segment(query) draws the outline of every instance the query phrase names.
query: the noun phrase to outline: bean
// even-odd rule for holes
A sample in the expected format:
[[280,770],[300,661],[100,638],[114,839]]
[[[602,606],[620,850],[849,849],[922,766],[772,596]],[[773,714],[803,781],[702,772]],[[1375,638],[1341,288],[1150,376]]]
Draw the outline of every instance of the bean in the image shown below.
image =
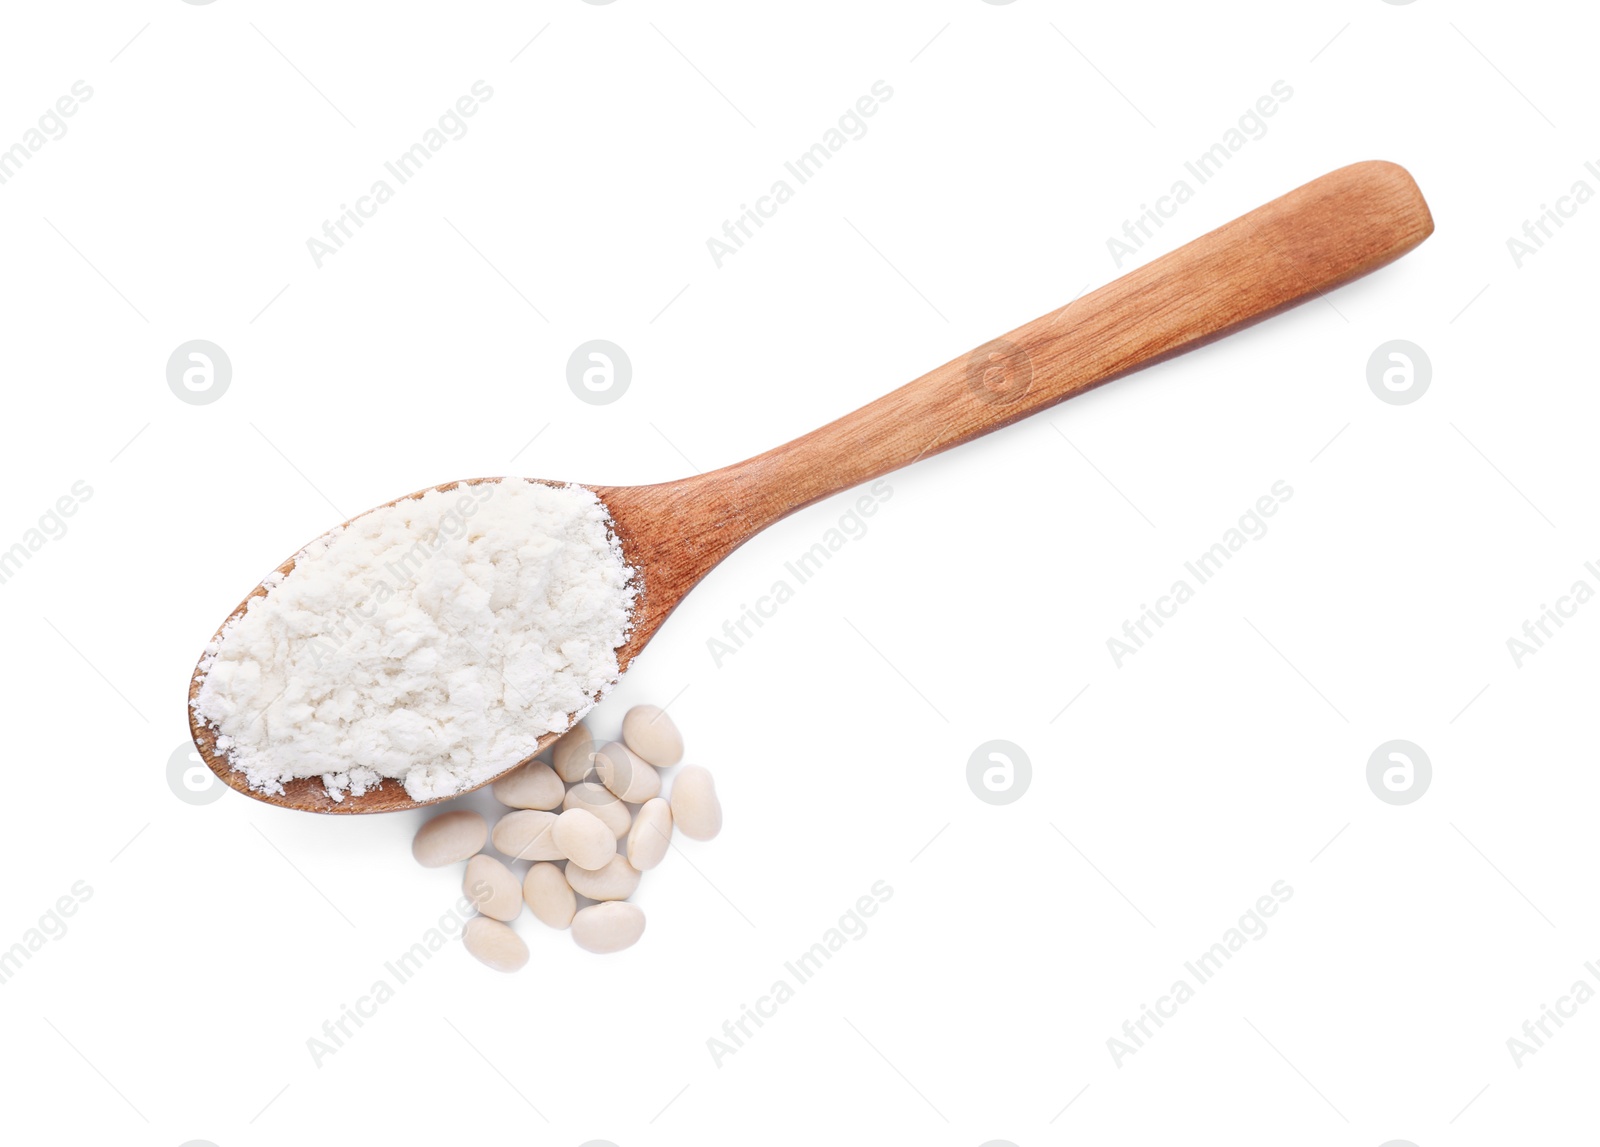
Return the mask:
[[592,733],[581,720],[566,734],[555,743],[552,754],[552,762],[554,770],[563,782],[574,783],[583,780],[591,768],[591,757],[594,747]]
[[653,705],[639,705],[630,709],[624,717],[622,725],[622,738],[629,748],[649,764],[663,768],[676,765],[682,760],[684,749],[683,739],[675,724],[665,711]]
[[493,785],[493,795],[501,804],[518,809],[547,810],[558,808],[562,802],[565,790],[560,778],[548,764],[535,760],[496,781]]
[[679,831],[689,838],[703,841],[713,839],[720,831],[722,824],[722,812],[712,776],[709,771],[698,765],[685,766],[674,779],[670,800],[673,821]]
[[638,804],[649,800],[659,795],[661,787],[660,775],[653,767],[631,751],[622,742],[610,742],[596,753],[594,759],[599,782],[621,801]]
[[495,848],[504,854],[515,859],[542,861],[564,859],[564,854],[554,845],[551,833],[557,817],[553,812],[538,810],[523,810],[510,813],[500,818],[494,827],[493,840]]
[[574,786],[567,791],[563,804],[564,809],[582,809],[589,812],[601,820],[612,831],[614,839],[620,839],[627,834],[631,826],[631,814],[626,805],[602,785],[594,782],[584,782]]
[[594,953],[611,953],[627,948],[637,942],[646,927],[644,913],[637,905],[626,901],[607,901],[583,908],[574,916],[571,927],[574,940],[581,948]]
[[615,853],[602,868],[590,872],[569,861],[565,873],[567,881],[575,892],[596,901],[613,901],[626,900],[637,888],[642,874],[621,855]]
[[581,868],[592,870],[603,868],[616,853],[616,838],[601,820],[592,813],[582,808],[570,808],[559,815],[552,832],[553,841],[563,856]]
[[665,856],[670,844],[673,819],[670,803],[664,798],[657,797],[643,804],[636,816],[627,838],[626,852],[629,863],[640,872],[655,868]]
[[464,946],[477,959],[494,970],[504,972],[517,972],[527,963],[529,954],[527,946],[514,930],[504,923],[485,916],[476,916],[466,922],[463,935]]
[[561,867],[551,862],[533,864],[524,878],[522,895],[533,915],[551,928],[562,929],[569,927],[576,911],[576,897]]
[[434,818],[423,824],[414,837],[413,846],[413,857],[425,867],[436,868],[467,859],[480,851],[487,838],[487,824],[482,816],[470,810],[455,810]]
[[[528,964],[529,947],[509,924],[520,915],[524,902],[534,917],[551,928],[570,930],[577,946],[597,955],[625,950],[640,941],[647,922],[642,909],[630,902],[645,872],[660,865],[671,846],[674,829],[693,840],[711,840],[721,832],[723,816],[712,773],[697,764],[680,768],[666,794],[661,771],[683,761],[683,738],[675,723],[659,707],[639,704],[624,714],[620,738],[597,747],[591,729],[581,720],[553,744],[550,763],[532,759],[493,782],[494,798],[511,809],[490,827],[480,814],[463,808],[437,816],[420,827],[413,840],[413,856],[427,868],[466,860],[462,891],[479,912],[463,928],[463,944],[477,960],[498,971],[514,972]],[[501,855],[533,862],[521,879],[500,858],[482,851],[489,838]]]
[[483,916],[506,922],[513,920],[519,915],[522,903],[518,882],[511,870],[498,860],[486,854],[481,853],[468,860],[463,881],[463,892]]

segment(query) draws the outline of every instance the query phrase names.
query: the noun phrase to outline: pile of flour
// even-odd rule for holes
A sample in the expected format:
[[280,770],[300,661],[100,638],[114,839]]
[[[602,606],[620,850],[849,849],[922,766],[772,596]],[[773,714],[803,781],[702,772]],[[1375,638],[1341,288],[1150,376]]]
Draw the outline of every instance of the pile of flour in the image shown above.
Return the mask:
[[266,589],[205,651],[202,685],[192,703],[198,718],[217,732],[217,747],[255,790],[280,794],[287,779],[320,776],[333,799],[362,794],[386,778],[398,779],[415,801],[444,797],[473,787],[536,752],[540,735],[565,730],[620,676],[616,655],[629,630],[636,588],[603,503],[588,489],[507,479],[421,495],[368,513],[306,546],[288,575],[273,574]]

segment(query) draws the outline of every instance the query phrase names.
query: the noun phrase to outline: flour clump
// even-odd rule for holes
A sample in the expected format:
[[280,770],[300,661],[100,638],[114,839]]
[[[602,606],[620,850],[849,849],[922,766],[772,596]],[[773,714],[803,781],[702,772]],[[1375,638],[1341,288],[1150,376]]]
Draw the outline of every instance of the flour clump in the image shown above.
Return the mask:
[[318,776],[334,799],[363,794],[386,779],[399,780],[413,800],[432,800],[475,787],[536,753],[540,736],[564,730],[614,684],[620,674],[616,654],[628,635],[637,588],[603,503],[584,487],[502,479],[424,493],[372,511],[321,537],[296,556],[291,573],[275,573],[207,648],[192,706],[200,723],[215,730],[217,749],[255,790],[278,794],[289,779]]

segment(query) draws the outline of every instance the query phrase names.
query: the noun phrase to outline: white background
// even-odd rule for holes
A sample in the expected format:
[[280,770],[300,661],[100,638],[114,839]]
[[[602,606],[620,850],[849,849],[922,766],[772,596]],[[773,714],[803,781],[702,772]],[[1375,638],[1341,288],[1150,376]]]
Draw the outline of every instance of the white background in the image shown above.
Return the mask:
[[[1600,1004],[1587,1005],[1519,1068],[1505,1043],[1600,958],[1592,702],[1600,606],[1586,607],[1519,669],[1505,642],[1600,558],[1592,504],[1594,258],[1600,206],[1586,206],[1519,270],[1505,242],[1597,162],[1590,10],[1461,2],[1076,5],[1042,0],[800,5],[499,2],[459,5],[133,2],[9,6],[0,38],[0,148],[16,142],[79,79],[94,95],[0,190],[5,296],[2,549],[81,479],[94,494],[0,592],[10,667],[2,949],[18,941],[79,880],[93,895],[0,989],[7,1121],[39,1141],[252,1144],[501,1135],[538,1143],[921,1142],[1464,1144],[1570,1140],[1588,1121]],[[491,473],[642,483],[727,464],[800,434],[1119,273],[1105,242],[1281,79],[1294,96],[1125,270],[1333,167],[1372,157],[1406,164],[1432,203],[1438,233],[1407,259],[1334,295],[899,474],[870,527],[720,668],[706,642],[848,510],[849,495],[807,509],[743,548],[696,589],[594,721],[609,736],[630,703],[669,700],[693,758],[717,773],[728,827],[645,877],[646,936],[626,954],[596,959],[523,915],[530,966],[503,978],[451,945],[319,1067],[306,1047],[451,905],[460,874],[418,869],[407,847],[424,814],[317,819],[227,793],[195,807],[168,788],[190,670],[206,638],[256,579],[326,526],[430,483]],[[1144,649],[1118,669],[1105,642],[1280,479],[1294,498]],[[321,270],[305,243],[479,79],[494,98]],[[881,79],[894,98],[721,270],[704,243]],[[894,890],[869,927],[719,1068],[705,1045],[879,879]],[[1141,1051],[1117,1065],[1106,1045],[1279,880],[1294,897]],[[620,402],[585,406],[565,384],[567,355],[594,337],[625,347],[635,376]],[[1391,807],[1366,786],[1367,756],[1394,737],[1423,746],[1435,773],[1420,801]],[[214,405],[181,403],[164,378],[169,353],[196,337],[226,348],[234,378]],[[1012,805],[983,804],[966,786],[968,755],[994,737],[1026,749],[1034,780]],[[1413,405],[1381,403],[1366,384],[1368,355],[1396,337],[1426,349],[1434,381]]]

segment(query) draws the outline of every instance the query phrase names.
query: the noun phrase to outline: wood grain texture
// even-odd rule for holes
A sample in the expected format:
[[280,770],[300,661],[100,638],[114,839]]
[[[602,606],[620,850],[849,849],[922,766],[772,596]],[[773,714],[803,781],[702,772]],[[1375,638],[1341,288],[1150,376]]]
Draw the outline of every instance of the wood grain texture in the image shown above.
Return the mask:
[[[811,433],[736,465],[673,482],[641,487],[591,487],[611,511],[625,554],[641,577],[634,629],[617,656],[627,668],[690,589],[733,550],[769,524],[818,500],[995,430],[1145,365],[1194,348],[1381,267],[1419,245],[1434,229],[1428,206],[1407,171],[1391,163],[1372,161],[1336,170],[964,356]],[[195,726],[195,741],[209,766],[233,787],[270,803],[318,812],[359,813],[418,807],[397,783],[336,804],[326,796],[318,779],[291,783],[279,797],[252,792],[216,753],[209,731]]]

